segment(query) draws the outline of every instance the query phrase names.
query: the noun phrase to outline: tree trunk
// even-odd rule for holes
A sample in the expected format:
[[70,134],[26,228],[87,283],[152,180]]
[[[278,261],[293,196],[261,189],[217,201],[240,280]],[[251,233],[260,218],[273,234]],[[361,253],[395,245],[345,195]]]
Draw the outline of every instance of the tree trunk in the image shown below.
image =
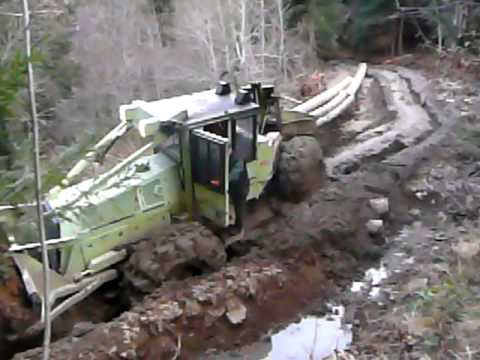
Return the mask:
[[285,57],[285,25],[283,7],[283,0],[277,0],[277,4],[279,20],[280,36],[280,40],[279,59],[280,70],[283,74],[284,78],[284,80],[287,80],[287,73]]
[[265,41],[266,43],[265,34],[265,0],[260,0],[260,4],[261,10],[260,8],[261,24],[261,59],[262,75],[262,79],[266,78],[265,77],[265,54],[266,50]]
[[399,31],[398,34],[398,54],[399,56],[403,55],[404,49],[403,39],[404,25],[405,19],[403,15],[403,13],[400,17]]

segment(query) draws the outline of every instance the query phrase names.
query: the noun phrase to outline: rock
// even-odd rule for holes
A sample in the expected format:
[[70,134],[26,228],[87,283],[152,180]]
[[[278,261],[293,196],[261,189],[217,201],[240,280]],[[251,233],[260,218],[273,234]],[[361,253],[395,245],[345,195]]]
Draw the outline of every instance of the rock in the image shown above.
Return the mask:
[[428,279],[424,278],[418,278],[411,280],[405,287],[405,291],[410,294],[417,292],[424,289],[427,285],[428,283]]
[[428,196],[428,192],[426,191],[417,191],[415,194],[415,195],[419,200],[423,200],[424,198]]
[[445,233],[441,232],[437,232],[439,233],[435,233],[433,238],[435,239],[433,240],[440,242],[448,240],[448,236]]
[[425,336],[427,332],[433,332],[435,328],[435,322],[433,318],[429,317],[412,317],[406,321],[406,325],[408,329],[408,332],[414,335],[421,336]]
[[384,226],[383,220],[379,219],[372,219],[367,222],[366,227],[370,235],[377,235],[383,232]]
[[72,331],[72,336],[75,337],[80,337],[90,332],[95,329],[95,324],[94,324],[90,322],[80,322],[76,324],[75,324]]
[[456,245],[452,246],[452,250],[461,258],[465,260],[469,260],[477,256],[480,252],[480,245],[478,242],[474,241],[469,241],[461,240],[463,241],[459,241]]
[[464,338],[475,336],[477,336],[478,333],[480,329],[480,320],[473,318],[469,319],[465,319],[461,321],[461,322],[454,325],[457,334],[461,335]]
[[191,317],[196,316],[202,313],[202,306],[197,301],[193,300],[186,299],[185,302],[185,310],[184,310],[187,317]]
[[249,294],[253,297],[255,297],[257,292],[258,286],[259,288],[258,281],[254,278],[250,277],[247,281],[249,292]]
[[192,289],[192,293],[193,297],[201,303],[214,302],[214,301],[216,297],[209,284],[198,284],[200,285],[193,286]]
[[414,209],[409,210],[409,215],[413,217],[416,221],[417,220],[419,219],[421,214],[421,210],[417,208],[412,208]]
[[138,359],[138,357],[136,351],[137,350],[131,349],[125,352],[120,353],[119,355],[121,359],[129,360],[133,360]]
[[388,198],[378,198],[376,199],[372,199],[368,202],[372,208],[377,214],[379,216],[384,216],[388,214],[389,210],[389,202]]
[[165,304],[160,307],[163,316],[162,317],[164,320],[171,321],[176,319],[182,315],[183,314],[183,310],[182,310],[177,302],[170,302]]
[[240,299],[236,298],[237,297],[233,297],[228,299],[226,303],[227,309],[226,315],[229,321],[233,324],[240,324],[244,321],[245,321],[247,314],[247,309]]
[[221,304],[223,305],[218,305],[213,308],[209,309],[207,312],[211,317],[216,319],[220,317],[226,312],[226,308],[225,305]]
[[439,221],[443,223],[446,223],[448,219],[448,216],[442,211],[440,211],[437,216],[438,216]]
[[164,327],[163,326],[163,322],[152,322],[148,324],[148,328],[149,332],[152,336],[160,336],[163,331]]

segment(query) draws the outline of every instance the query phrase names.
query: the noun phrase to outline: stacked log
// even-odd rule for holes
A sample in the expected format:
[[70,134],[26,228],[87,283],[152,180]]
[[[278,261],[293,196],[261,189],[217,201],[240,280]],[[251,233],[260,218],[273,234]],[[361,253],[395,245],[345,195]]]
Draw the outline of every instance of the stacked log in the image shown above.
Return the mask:
[[303,113],[316,119],[315,121],[318,128],[336,118],[352,105],[354,101],[367,72],[367,67],[366,63],[361,63],[358,67],[357,71],[354,77],[348,76],[339,83],[331,88],[320,94],[295,107],[292,110],[299,113]]

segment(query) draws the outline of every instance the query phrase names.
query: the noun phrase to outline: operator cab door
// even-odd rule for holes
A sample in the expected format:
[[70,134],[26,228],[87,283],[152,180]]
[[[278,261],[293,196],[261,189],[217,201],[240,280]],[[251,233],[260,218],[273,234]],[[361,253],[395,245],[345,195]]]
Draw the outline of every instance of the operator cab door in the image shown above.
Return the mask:
[[217,225],[223,227],[229,227],[229,197],[228,193],[229,165],[229,153],[230,143],[229,139],[203,130],[196,129],[191,131],[191,151],[192,171],[194,203],[198,213],[202,216],[208,219]]

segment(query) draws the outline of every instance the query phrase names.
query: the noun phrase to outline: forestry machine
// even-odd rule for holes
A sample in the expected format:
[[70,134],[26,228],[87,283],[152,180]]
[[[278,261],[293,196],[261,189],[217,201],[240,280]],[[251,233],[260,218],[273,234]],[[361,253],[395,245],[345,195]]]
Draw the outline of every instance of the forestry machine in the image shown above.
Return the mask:
[[[103,285],[121,276],[132,281],[138,287],[148,287],[150,279],[167,279],[184,265],[197,261],[215,268],[226,262],[225,248],[233,241],[215,235],[231,226],[236,218],[229,194],[229,163],[232,156],[246,161],[249,183],[248,200],[259,199],[269,182],[280,195],[295,194],[305,190],[306,177],[322,168],[321,150],[315,138],[300,131],[291,131],[290,125],[305,120],[305,115],[281,108],[273,86],[255,83],[233,90],[228,82],[220,82],[214,89],[150,102],[139,100],[119,107],[120,123],[88,152],[70,171],[59,185],[45,194],[43,205],[46,227],[51,281],[48,301],[52,307],[52,320]],[[30,224],[21,220],[28,211],[28,206],[5,206],[0,207],[0,225],[9,245],[9,251],[23,281],[28,298],[35,307],[44,303],[40,242]],[[144,142],[135,152],[98,176],[82,180],[83,171],[103,158],[116,141],[133,129]],[[139,243],[148,248],[147,258],[134,254]],[[120,268],[130,270],[121,274]],[[148,265],[152,274],[144,270]]]

